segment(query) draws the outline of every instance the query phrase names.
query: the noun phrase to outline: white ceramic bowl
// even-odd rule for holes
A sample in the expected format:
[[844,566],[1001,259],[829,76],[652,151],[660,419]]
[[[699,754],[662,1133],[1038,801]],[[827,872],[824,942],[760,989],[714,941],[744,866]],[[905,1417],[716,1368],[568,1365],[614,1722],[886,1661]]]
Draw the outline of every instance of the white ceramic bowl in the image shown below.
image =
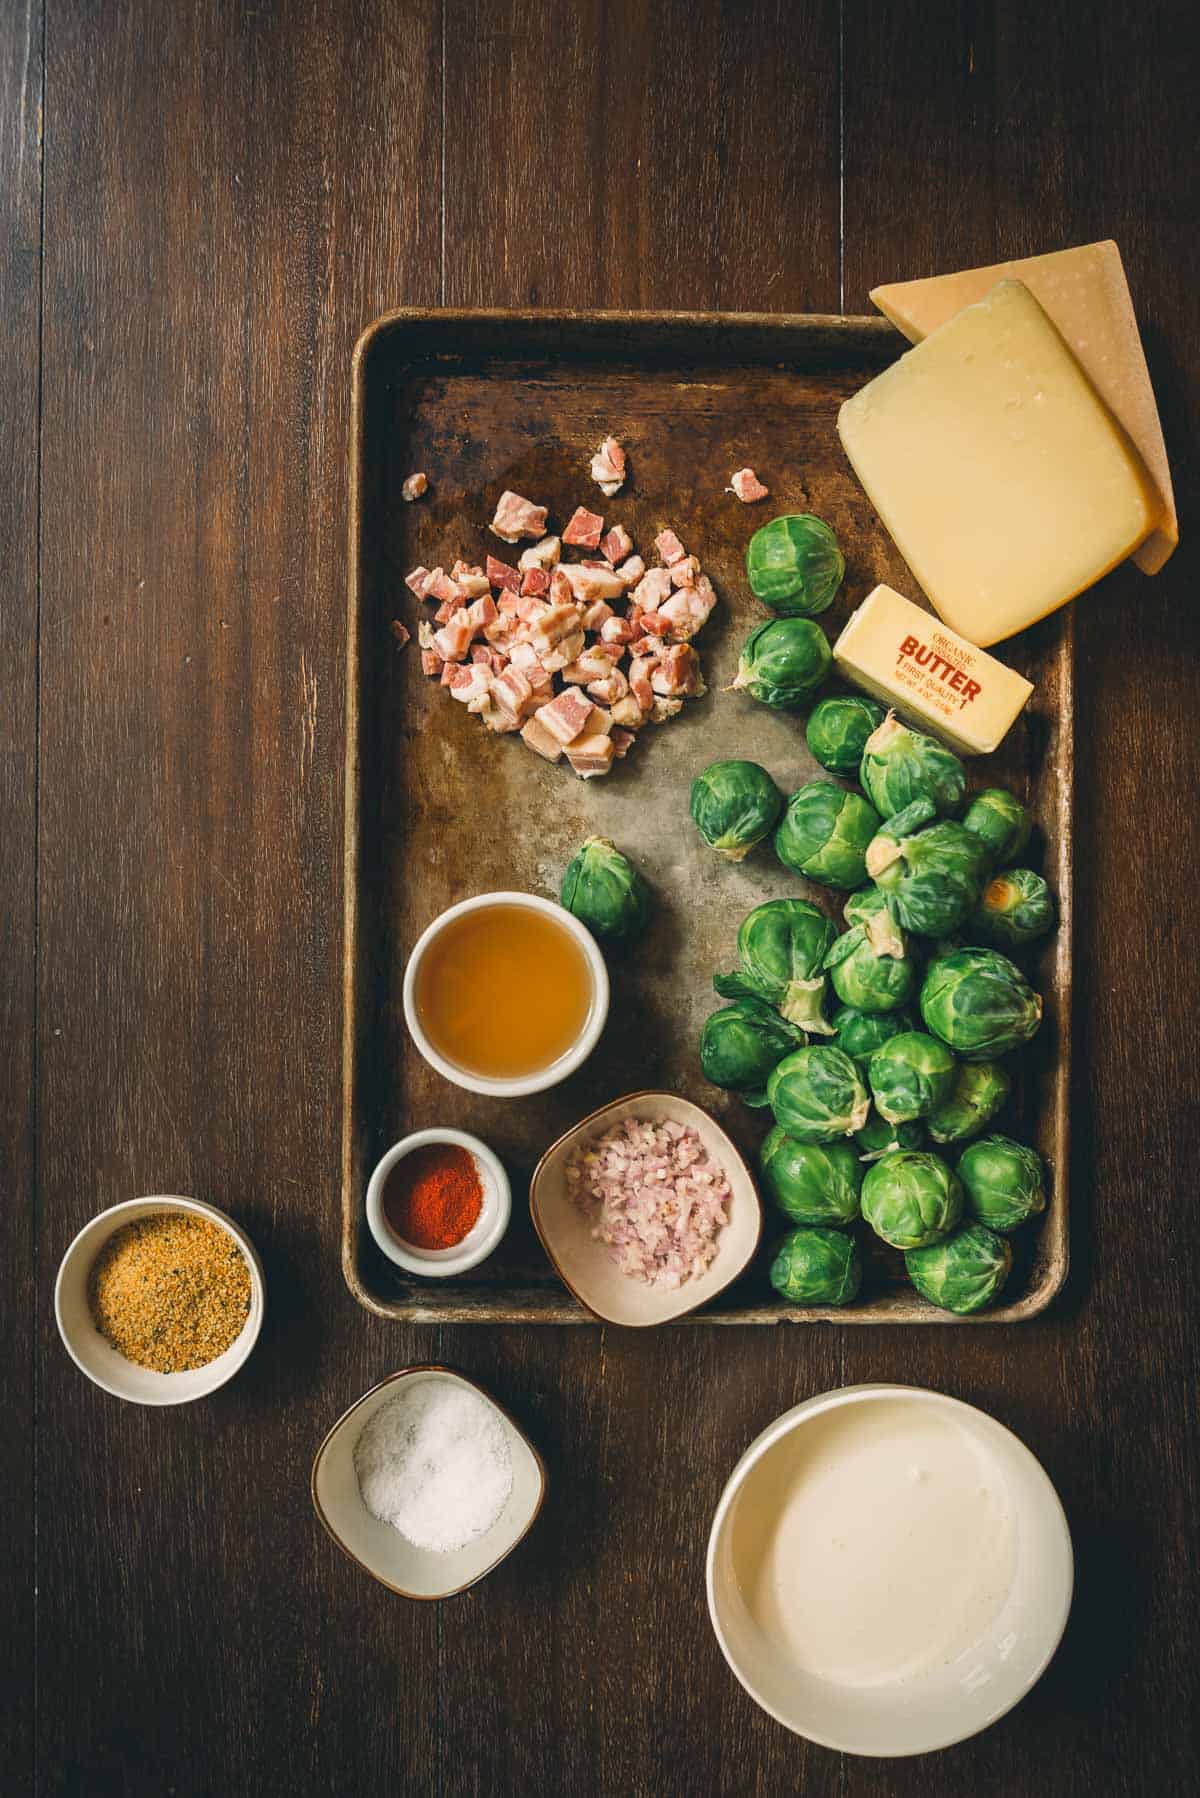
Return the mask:
[[[938,1750],[973,1735],[1004,1715],[1032,1688],[1052,1658],[1065,1628],[1073,1591],[1073,1557],[1068,1527],[1057,1493],[1039,1462],[1017,1437],[983,1411],[940,1394],[907,1386],[861,1385],[818,1395],[786,1412],[757,1437],[736,1465],[716,1509],[707,1556],[707,1597],[712,1624],[727,1662],[752,1699],[787,1728],[825,1747],[866,1756],[905,1756]],[[975,1643],[949,1661],[906,1682],[834,1683],[798,1666],[781,1639],[767,1632],[753,1616],[740,1589],[734,1549],[739,1507],[748,1503],[743,1539],[762,1540],[753,1507],[769,1498],[796,1433],[836,1408],[871,1405],[882,1402],[934,1409],[964,1425],[1000,1470],[1016,1520],[1016,1567],[1006,1601]]]
[[[408,1029],[422,1057],[446,1079],[466,1090],[499,1098],[526,1096],[558,1084],[582,1065],[597,1044],[607,1018],[609,1003],[609,981],[605,960],[593,936],[575,916],[559,904],[534,894],[506,891],[483,894],[455,904],[434,919],[418,939],[408,959],[403,985],[403,1010]],[[545,1068],[519,1079],[494,1079],[475,1074],[444,1058],[431,1042],[420,1023],[415,1002],[416,979],[420,964],[432,943],[448,924],[470,911],[497,905],[521,906],[542,912],[573,936],[587,957],[592,981],[592,1001],[581,1034],[571,1049]]]
[[[366,1195],[366,1216],[372,1236],[383,1254],[410,1273],[436,1278],[458,1275],[481,1263],[497,1248],[506,1231],[511,1217],[511,1187],[502,1162],[489,1147],[473,1135],[450,1128],[432,1128],[410,1134],[386,1152],[371,1175]],[[453,1144],[469,1151],[476,1162],[484,1194],[479,1218],[463,1241],[450,1248],[430,1251],[407,1242],[393,1231],[383,1209],[384,1186],[393,1167],[417,1148],[433,1143]]]
[[[762,1208],[750,1170],[730,1138],[710,1114],[689,1100],[668,1092],[644,1091],[614,1100],[581,1121],[545,1150],[530,1183],[530,1211],[535,1230],[555,1270],[575,1297],[604,1322],[646,1328],[679,1319],[713,1299],[743,1273],[758,1247],[763,1227]],[[653,1287],[620,1271],[607,1246],[592,1235],[591,1221],[567,1190],[566,1165],[579,1147],[631,1116],[676,1121],[695,1129],[709,1154],[724,1167],[732,1192],[728,1223],[719,1232],[715,1257],[703,1274],[670,1291]]]
[[[546,1479],[543,1461],[516,1422],[479,1384],[447,1368],[421,1364],[390,1375],[355,1402],[334,1425],[315,1456],[311,1481],[313,1503],[320,1521],[337,1545],[370,1575],[402,1597],[430,1600],[452,1596],[477,1582],[512,1551],[532,1527],[544,1498]],[[505,1509],[490,1530],[460,1549],[444,1554],[416,1547],[391,1526],[375,1518],[363,1503],[354,1466],[354,1448],[363,1429],[377,1410],[394,1397],[400,1381],[445,1381],[470,1389],[487,1401],[507,1432],[514,1482]]]
[[[100,1213],[77,1234],[65,1253],[56,1280],[54,1299],[56,1320],[65,1347],[78,1367],[96,1384],[117,1397],[142,1405],[169,1406],[205,1397],[229,1381],[248,1359],[260,1332],[265,1307],[265,1283],[260,1259],[247,1234],[222,1211],[200,1201],[175,1194],[127,1200]],[[220,1226],[232,1236],[243,1253],[250,1275],[251,1297],[247,1319],[238,1337],[225,1352],[202,1368],[167,1375],[126,1360],[98,1331],[93,1321],[88,1296],[88,1278],[99,1251],[117,1230],[143,1217],[164,1212],[190,1213]]]

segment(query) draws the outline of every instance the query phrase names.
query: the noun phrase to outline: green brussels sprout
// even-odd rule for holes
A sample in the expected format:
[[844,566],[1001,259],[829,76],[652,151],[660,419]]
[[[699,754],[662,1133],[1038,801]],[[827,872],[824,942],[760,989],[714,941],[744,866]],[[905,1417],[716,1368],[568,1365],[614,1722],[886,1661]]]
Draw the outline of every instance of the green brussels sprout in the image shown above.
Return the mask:
[[821,628],[808,618],[786,616],[767,621],[752,632],[743,645],[731,690],[745,690],[755,699],[776,710],[791,711],[801,708],[826,678],[832,659],[828,640]]
[[873,1114],[862,1129],[854,1134],[861,1162],[870,1163],[901,1149],[922,1149],[925,1139],[924,1129],[919,1121],[893,1124]]
[[861,887],[866,878],[865,853],[880,824],[877,813],[860,795],[841,788],[832,781],[816,780],[800,788],[790,798],[774,839],[775,852],[785,867],[820,883],[845,888]]
[[867,1169],[861,1191],[862,1214],[877,1235],[897,1249],[922,1248],[948,1235],[958,1222],[963,1208],[963,1189],[960,1180],[945,1162],[931,1152],[903,1149],[885,1154]]
[[1034,871],[1023,868],[1010,868],[992,877],[986,886],[970,922],[974,931],[989,941],[1007,948],[1019,948],[1037,940],[1053,928],[1055,920],[1054,900],[1046,881]]
[[752,1106],[766,1105],[766,1083],[772,1068],[804,1039],[803,1033],[782,1019],[774,1009],[759,998],[745,997],[711,1014],[703,1026],[700,1043],[700,1060],[703,1074],[713,1084],[739,1093]]
[[822,700],[814,707],[807,721],[806,738],[810,753],[829,772],[856,779],[867,739],[885,718],[884,708],[874,701],[858,694],[833,695]]
[[870,924],[857,924],[836,941],[827,954],[825,964],[837,997],[859,1012],[880,1013],[894,1012],[906,1004],[916,991],[918,976],[916,963],[901,937],[902,955],[898,958],[891,949],[880,952],[873,939],[880,933]]
[[1014,861],[1026,847],[1031,831],[1031,819],[1024,805],[1011,793],[1004,789],[992,788],[983,791],[973,797],[962,819],[963,825],[979,837],[987,846],[989,864],[998,865]]
[[1042,1018],[1042,1000],[1011,961],[992,949],[963,946],[936,957],[928,969],[921,991],[920,1008],[926,1027],[950,1046],[961,1058],[974,1062],[988,1061],[1020,1046],[1035,1034]]
[[690,800],[690,813],[705,842],[729,860],[740,861],[775,827],[785,804],[782,795],[769,774],[759,765],[742,759],[713,762],[693,781]]
[[927,1117],[932,1110],[947,1098],[954,1086],[955,1058],[945,1044],[924,1032],[914,1030],[896,1036],[876,1051],[868,1066],[868,1078],[876,1109],[886,1121],[897,1124]]
[[1036,1150],[997,1134],[981,1138],[967,1147],[959,1158],[958,1173],[965,1189],[967,1210],[982,1223],[999,1232],[1009,1232],[1046,1209],[1043,1163]]
[[913,1029],[913,1019],[904,1011],[887,1013],[867,1012],[844,1004],[835,1012],[832,1023],[834,1033],[832,1043],[857,1062],[864,1063],[886,1042],[903,1032]]
[[775,1006],[784,1018],[812,1033],[830,1035],[834,1029],[822,1015],[827,980],[823,970],[824,958],[835,937],[835,927],[814,904],[799,898],[783,898],[765,902],[746,915],[738,931],[739,972],[714,976],[714,988],[721,997],[756,996]]
[[746,566],[749,585],[756,598],[779,616],[822,614],[832,603],[844,575],[844,561],[835,534],[821,519],[808,514],[778,516],[754,532],[747,547]]
[[818,1228],[796,1228],[786,1234],[778,1246],[769,1273],[770,1283],[781,1296],[796,1304],[842,1305],[854,1299],[861,1286],[862,1270],[860,1253],[852,1237],[836,1229]]
[[886,823],[867,848],[866,871],[885,893],[889,909],[898,923],[917,934],[937,938],[947,936],[966,920],[978,900],[984,869],[984,850],[980,839],[952,820],[929,823],[933,802],[918,800]]
[[1001,1065],[990,1062],[957,1064],[954,1084],[948,1096],[928,1114],[926,1121],[929,1132],[935,1143],[962,1141],[978,1133],[1004,1105],[1011,1089],[1011,1077]]
[[860,768],[860,783],[884,819],[892,818],[918,799],[927,799],[939,814],[950,817],[960,810],[965,790],[965,768],[958,756],[933,738],[911,729],[890,712],[866,742]]
[[865,925],[873,950],[878,955],[902,959],[909,953],[907,940],[891,915],[886,894],[878,886],[870,885],[850,895],[844,904],[843,913],[848,925]]
[[859,1216],[859,1195],[863,1174],[857,1154],[849,1143],[807,1144],[798,1142],[777,1125],[771,1129],[761,1148],[759,1159],[764,1183],[775,1204],[794,1224],[842,1226]]
[[621,941],[641,933],[648,921],[652,904],[650,889],[640,873],[608,838],[589,837],[567,866],[560,892],[560,902],[598,936]]
[[767,1079],[767,1098],[778,1124],[800,1143],[826,1143],[854,1133],[865,1124],[871,1104],[857,1065],[841,1051],[826,1045],[797,1049],[778,1062]]
[[905,1263],[909,1277],[920,1294],[937,1307],[963,1316],[985,1307],[1004,1286],[1012,1266],[1012,1246],[993,1231],[977,1223],[968,1223],[940,1242],[906,1252]]

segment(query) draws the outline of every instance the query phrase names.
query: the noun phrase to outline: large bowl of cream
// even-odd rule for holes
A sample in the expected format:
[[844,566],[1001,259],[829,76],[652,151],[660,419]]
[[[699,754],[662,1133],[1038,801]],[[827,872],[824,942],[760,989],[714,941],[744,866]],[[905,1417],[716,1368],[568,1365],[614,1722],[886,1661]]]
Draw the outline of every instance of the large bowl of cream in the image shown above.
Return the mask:
[[934,1392],[898,1385],[862,1385],[819,1395],[784,1413],[749,1446],[730,1477],[716,1511],[707,1556],[708,1602],[714,1630],[730,1667],[752,1698],[783,1725],[820,1745],[865,1756],[903,1756],[944,1748],[987,1727],[1025,1696],[1049,1663],[1065,1629],[1073,1588],[1073,1554],[1063,1507],[1044,1469],[1019,1439],[984,1412]]

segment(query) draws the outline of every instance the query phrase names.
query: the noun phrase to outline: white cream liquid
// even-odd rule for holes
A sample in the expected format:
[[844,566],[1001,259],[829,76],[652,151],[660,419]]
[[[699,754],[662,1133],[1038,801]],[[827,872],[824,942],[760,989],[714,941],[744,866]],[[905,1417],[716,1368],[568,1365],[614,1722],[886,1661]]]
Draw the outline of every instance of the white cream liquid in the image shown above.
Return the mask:
[[842,1406],[806,1424],[767,1457],[746,1484],[734,1528],[733,1554],[743,1598],[760,1629],[798,1669],[838,1685],[863,1687],[918,1680],[947,1667],[977,1644],[1002,1609],[1015,1577],[1017,1541],[1011,1502],[999,1466],[971,1425],[907,1401],[881,1398]]

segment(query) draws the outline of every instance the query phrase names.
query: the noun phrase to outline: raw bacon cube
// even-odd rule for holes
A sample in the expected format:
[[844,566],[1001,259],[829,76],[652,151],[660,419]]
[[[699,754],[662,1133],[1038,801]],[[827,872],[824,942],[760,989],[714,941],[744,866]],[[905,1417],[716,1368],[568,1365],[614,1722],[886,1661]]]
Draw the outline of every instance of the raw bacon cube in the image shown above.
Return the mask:
[[462,588],[439,569],[426,585],[424,596],[442,601],[453,601],[456,605],[461,603],[463,596]]
[[556,536],[548,536],[522,552],[518,560],[518,566],[522,572],[535,568],[550,569],[559,561],[561,549],[560,539]]
[[550,585],[550,576],[546,570],[539,567],[526,570],[521,579],[520,594],[525,595],[539,595],[547,592]]
[[592,699],[605,705],[612,706],[628,695],[629,687],[627,677],[619,670],[614,668],[607,674],[586,684],[586,690]]
[[700,665],[696,653],[689,643],[672,644],[664,650],[650,679],[654,693],[664,696],[695,695],[701,691]]
[[[656,618],[666,621],[671,637],[677,641],[685,641],[696,634],[706,622],[716,602],[716,594],[707,576],[701,575],[694,586],[680,588],[660,609]],[[647,619],[646,628],[651,628]]]
[[465,655],[475,633],[468,613],[460,608],[435,635],[434,646],[446,662],[457,662]]
[[452,697],[465,704],[488,693],[492,684],[491,670],[481,664],[473,663],[453,667],[449,678],[445,683],[449,688]]
[[581,629],[563,638],[550,649],[538,651],[543,668],[549,672],[558,672],[573,662],[583,653],[585,646],[585,636]]
[[428,476],[422,471],[416,471],[403,481],[401,489],[401,496],[403,501],[408,502],[414,501],[420,497],[428,490]]
[[425,594],[424,582],[430,577],[430,571],[422,565],[419,565],[405,577],[404,584],[419,598],[423,598]]
[[603,556],[614,565],[628,557],[633,547],[632,539],[625,528],[619,524],[613,526],[602,539],[599,547]]
[[656,656],[636,657],[631,663],[628,679],[632,695],[637,701],[643,713],[649,713],[655,701],[650,679],[657,662]]
[[411,634],[403,623],[399,620],[392,620],[391,631],[399,646],[402,647],[410,641]]
[[665,565],[670,566],[685,555],[684,547],[674,531],[668,528],[656,535],[655,544]]
[[488,554],[486,558],[486,575],[490,586],[498,588],[509,588],[517,592],[521,586],[521,577],[518,569]]
[[614,616],[611,606],[604,600],[596,600],[584,609],[582,622],[585,630],[598,633],[602,631],[602,626]]
[[556,579],[561,576],[568,585],[574,598],[584,604],[620,597],[624,591],[624,583],[616,571],[606,565],[563,564],[556,571]]
[[[637,699],[631,693],[611,705],[610,715],[614,726],[636,731],[645,722],[645,714]],[[651,693],[647,712],[653,704],[653,697]],[[612,734],[616,737],[618,733],[615,728]]]
[[615,752],[611,736],[607,735],[593,734],[578,738],[566,748],[567,759],[572,768],[581,778],[588,779],[607,774],[611,768]]
[[669,570],[665,568],[655,568],[647,571],[630,593],[630,603],[644,612],[653,612],[669,597],[673,589]]
[[427,676],[437,676],[446,665],[442,660],[433,649],[423,649],[421,653],[421,662],[422,672]]
[[770,490],[760,482],[754,470],[750,468],[745,468],[735,472],[731,477],[730,484],[726,490],[733,492],[738,499],[744,503],[753,503],[768,496]]
[[616,646],[624,645],[632,642],[638,633],[634,625],[628,618],[612,615],[600,626],[600,637],[603,642]]
[[523,740],[530,748],[550,762],[558,761],[563,752],[563,745],[539,721],[539,717],[536,715],[526,720],[520,733]]
[[566,689],[551,702],[539,708],[535,717],[564,746],[573,742],[584,730],[593,716],[595,708],[587,697],[575,689]]
[[495,602],[489,592],[474,601],[467,610],[467,615],[476,631],[480,631],[497,621],[499,616]]
[[605,495],[610,497],[616,494],[624,483],[626,472],[626,452],[615,438],[607,436],[591,459],[590,468],[592,479],[598,484]]
[[624,758],[636,740],[634,731],[623,728],[614,728],[611,733],[611,740],[613,744],[614,756],[619,759]]
[[602,516],[590,512],[582,507],[578,507],[562,533],[562,542],[594,549],[599,546],[604,521]]
[[536,506],[524,497],[506,489],[500,496],[490,528],[493,534],[510,543],[516,543],[522,537],[540,538],[545,530],[548,508]]
[[640,555],[630,555],[616,570],[626,589],[633,587],[645,575],[645,563]]
[[515,619],[520,616],[519,596],[508,589],[500,589],[496,605],[500,614]]
[[694,586],[700,571],[699,559],[693,555],[689,555],[672,564],[669,571],[672,585],[678,588]]

